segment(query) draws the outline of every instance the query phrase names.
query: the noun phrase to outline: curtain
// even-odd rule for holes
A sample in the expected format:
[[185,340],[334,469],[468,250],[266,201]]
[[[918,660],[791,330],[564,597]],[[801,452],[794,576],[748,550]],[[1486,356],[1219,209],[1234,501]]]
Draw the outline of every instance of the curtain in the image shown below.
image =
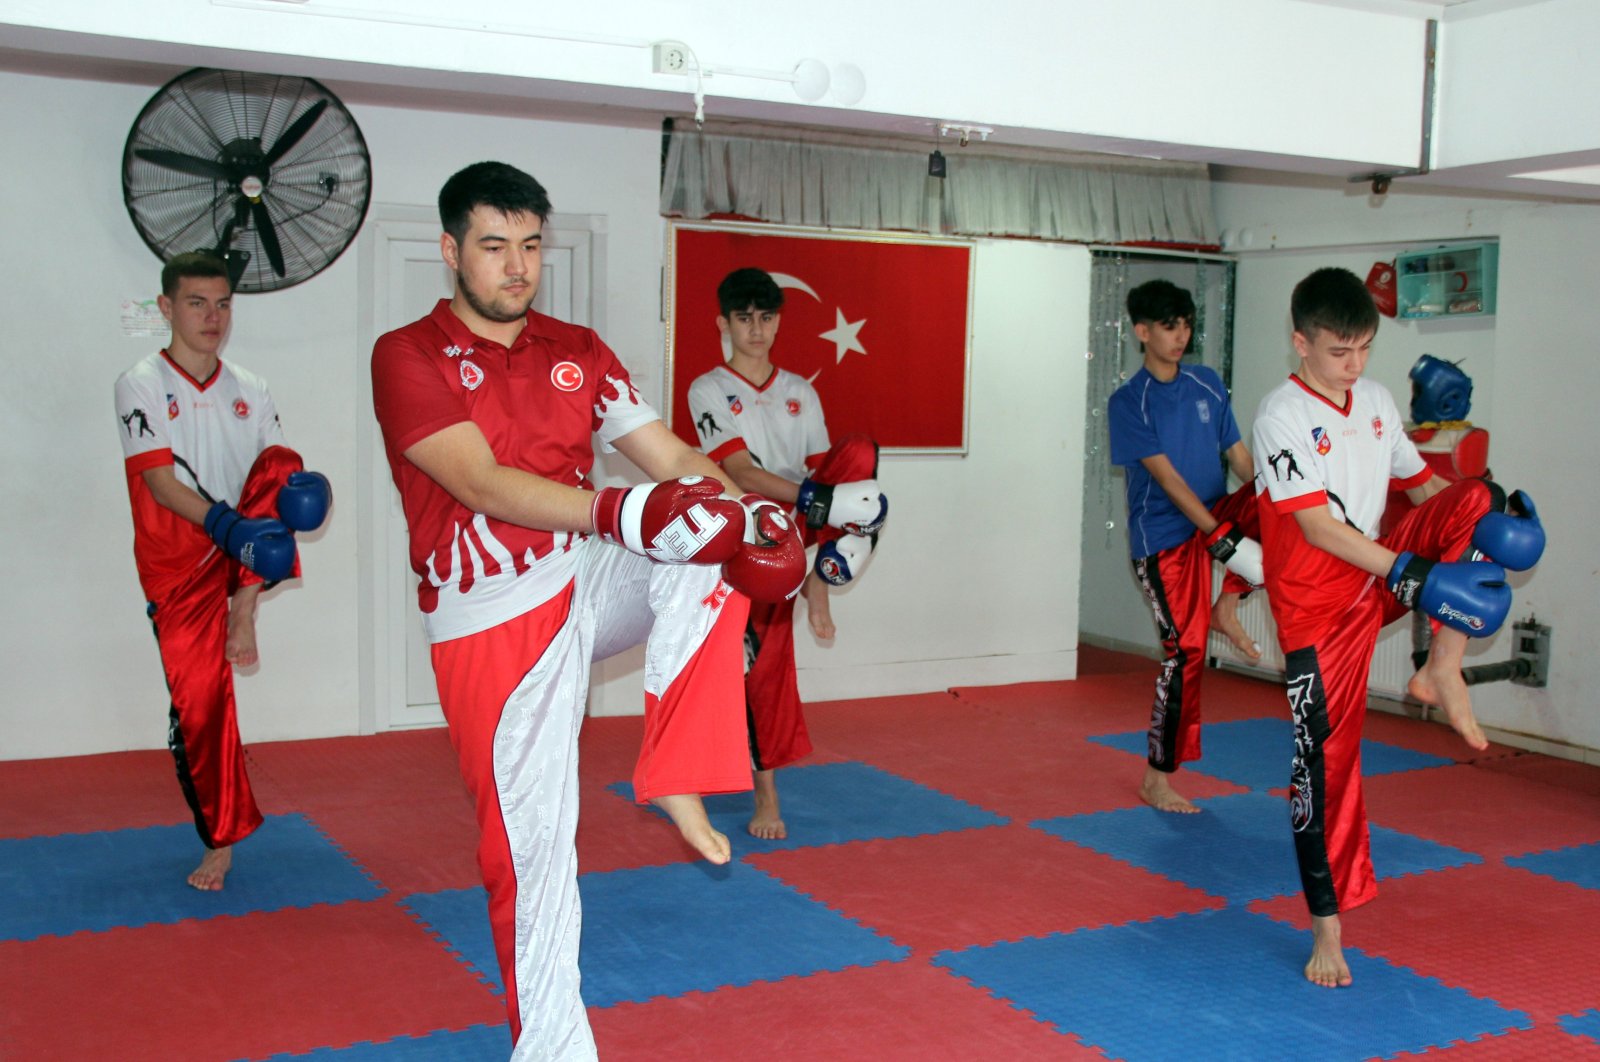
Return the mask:
[[1206,165],[1091,156],[1065,161],[1008,158],[989,154],[948,153],[946,178],[928,177],[928,156],[918,148],[861,146],[814,139],[784,139],[710,132],[673,132],[664,163],[660,205],[663,215],[692,219],[731,214],[774,223],[835,228],[921,232],[962,236],[1008,236],[1095,243],[1153,242],[1210,245],[1218,243]]

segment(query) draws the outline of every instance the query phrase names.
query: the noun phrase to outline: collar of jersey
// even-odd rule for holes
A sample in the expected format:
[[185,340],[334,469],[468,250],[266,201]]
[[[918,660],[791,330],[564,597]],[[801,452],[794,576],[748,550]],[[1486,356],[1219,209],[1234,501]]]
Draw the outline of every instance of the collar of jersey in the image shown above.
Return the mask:
[[532,310],[528,312],[526,324],[510,348],[504,348],[496,341],[477,335],[450,310],[450,299],[440,299],[429,316],[451,343],[464,352],[470,349],[482,349],[488,351],[508,350],[512,352],[537,338],[550,338],[555,334],[551,326],[554,320]]
[[1328,398],[1309,386],[1296,374],[1291,373],[1290,380],[1303,390],[1307,395],[1319,401],[1347,418],[1353,406],[1354,392],[1354,385],[1346,391],[1345,403],[1342,407],[1331,402]]

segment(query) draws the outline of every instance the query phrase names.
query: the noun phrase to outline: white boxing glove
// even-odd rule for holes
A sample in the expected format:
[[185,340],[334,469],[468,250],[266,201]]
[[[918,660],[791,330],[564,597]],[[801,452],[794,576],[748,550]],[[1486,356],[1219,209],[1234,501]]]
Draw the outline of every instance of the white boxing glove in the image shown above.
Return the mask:
[[870,535],[880,530],[887,516],[887,498],[880,492],[876,480],[872,479],[834,485],[817,483],[809,478],[801,482],[796,505],[800,514],[808,526],[814,529],[829,525],[855,535]]
[[1263,555],[1259,542],[1249,538],[1231,521],[1223,521],[1205,539],[1206,548],[1212,557],[1223,563],[1226,569],[1243,578],[1253,586],[1264,586]]
[[819,547],[814,566],[815,574],[832,586],[843,586],[861,576],[874,554],[877,538],[876,534],[869,536],[846,535]]

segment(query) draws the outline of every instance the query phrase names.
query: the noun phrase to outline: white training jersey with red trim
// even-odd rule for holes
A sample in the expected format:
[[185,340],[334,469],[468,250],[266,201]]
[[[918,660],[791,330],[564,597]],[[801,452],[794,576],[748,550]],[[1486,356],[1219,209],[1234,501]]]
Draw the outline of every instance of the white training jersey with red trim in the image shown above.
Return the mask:
[[441,299],[429,316],[379,338],[372,356],[374,403],[392,473],[407,518],[412,568],[420,576],[419,601],[429,641],[437,642],[483,631],[531,610],[561,591],[577,571],[571,551],[584,534],[522,527],[470,511],[403,456],[407,448],[445,428],[470,420],[482,431],[498,463],[570,486],[593,489],[588,477],[594,461],[593,435],[610,451],[615,440],[660,417],[641,398],[622,364],[592,330],[529,311],[527,325],[509,348],[474,334]]
[[1333,517],[1375,540],[1390,490],[1420,487],[1432,474],[1403,429],[1402,418],[1391,394],[1381,384],[1362,378],[1347,392],[1342,408],[1312,390],[1297,376],[1292,376],[1261,400],[1252,428],[1268,595],[1286,652],[1310,644],[1310,633],[1343,613],[1370,578],[1369,574],[1307,543],[1293,514],[1315,506],[1326,506]]
[[262,377],[224,360],[206,382],[194,379],[162,350],[143,359],[118,378],[114,390],[135,530],[135,555],[141,581],[149,594],[154,580],[191,570],[215,548],[202,528],[156,503],[141,475],[149,468],[172,464],[177,480],[209,500],[236,504],[252,464],[261,451],[272,445],[287,445],[271,395]]
[[704,452],[718,463],[741,449],[747,449],[758,468],[796,483],[806,478],[808,467],[813,467],[830,448],[821,402],[813,386],[800,375],[776,367],[765,383],[758,387],[725,365],[712,369],[691,382],[687,400]]

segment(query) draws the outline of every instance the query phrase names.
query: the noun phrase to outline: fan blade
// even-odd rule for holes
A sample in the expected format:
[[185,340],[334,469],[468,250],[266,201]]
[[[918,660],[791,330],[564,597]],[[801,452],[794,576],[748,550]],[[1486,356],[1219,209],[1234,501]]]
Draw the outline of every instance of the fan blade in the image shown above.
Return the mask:
[[164,149],[144,148],[136,148],[133,153],[140,158],[166,168],[199,177],[225,181],[229,181],[231,177],[230,171],[224,164],[213,160]]
[[265,163],[269,168],[273,165],[295,146],[316,122],[329,103],[325,98],[317,102],[283,131],[265,158]]
[[279,242],[265,202],[258,199],[251,203],[251,209],[261,245],[276,275],[283,278],[286,274],[286,268]]

